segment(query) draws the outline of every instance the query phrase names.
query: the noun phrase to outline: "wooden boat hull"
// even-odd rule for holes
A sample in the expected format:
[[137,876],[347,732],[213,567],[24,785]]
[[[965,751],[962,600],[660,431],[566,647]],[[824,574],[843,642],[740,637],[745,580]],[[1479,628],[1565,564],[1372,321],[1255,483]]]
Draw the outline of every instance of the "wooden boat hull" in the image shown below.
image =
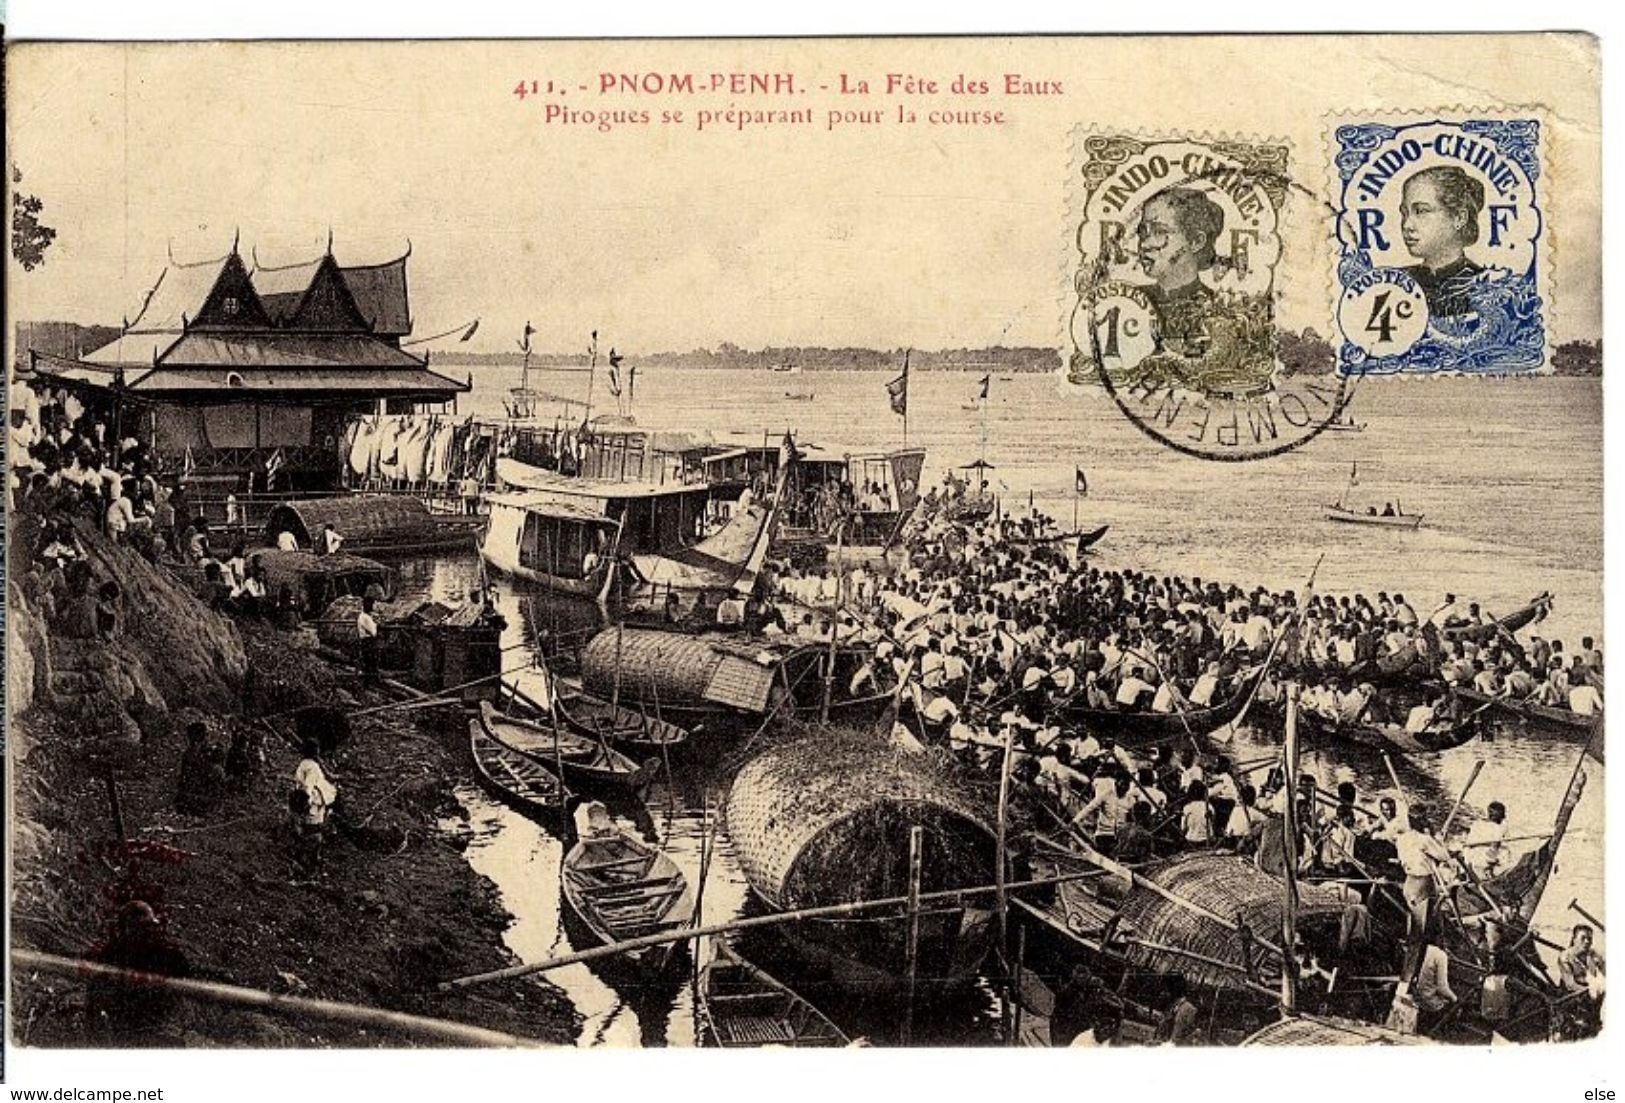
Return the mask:
[[643,711],[613,704],[580,692],[561,693],[554,702],[561,718],[571,730],[593,739],[602,738],[614,746],[636,753],[657,755],[673,751],[686,742],[691,733],[672,722],[652,718]]
[[[904,947],[906,924],[902,916],[800,921],[781,927],[786,945],[811,968],[827,976],[834,985],[865,1000],[886,1001],[906,999],[907,991]],[[974,983],[993,943],[994,916],[990,910],[971,908],[944,908],[922,913],[918,926],[916,991],[942,993],[959,989]]]
[[479,720],[470,720],[469,727],[471,752],[478,779],[493,795],[529,817],[546,822],[556,821],[561,815],[565,804],[573,795],[555,775],[524,755],[491,738]]
[[1326,509],[1326,518],[1331,521],[1343,523],[1400,529],[1415,529],[1419,527],[1424,515],[1401,514],[1389,515],[1362,513],[1329,505]]
[[1222,704],[1207,708],[1167,714],[1144,711],[1123,711],[1087,708],[1074,702],[1065,707],[1066,715],[1098,735],[1108,735],[1126,746],[1150,744],[1185,738],[1188,732],[1199,737],[1232,722],[1246,705],[1252,679],[1238,685],[1236,692]]
[[701,972],[696,1020],[698,1045],[714,1048],[753,1048],[766,1045],[800,1048],[839,1047],[849,1044],[849,1039],[828,1017],[791,989],[739,955],[725,939],[712,939],[713,956]]
[[535,584],[563,596],[601,603],[606,602],[616,573],[614,551],[605,554],[595,570],[579,577],[571,577],[536,568],[521,561],[520,549],[525,523],[525,510],[499,503],[497,499],[492,499],[488,524],[480,545],[480,554],[493,569]]
[[1510,718],[1520,726],[1563,737],[1585,740],[1590,738],[1594,717],[1581,716],[1565,708],[1495,697],[1470,688],[1457,688],[1453,691],[1468,709],[1490,705],[1490,715]]
[[1315,739],[1376,750],[1408,754],[1434,754],[1459,747],[1481,734],[1477,716],[1455,722],[1447,727],[1416,733],[1406,732],[1402,725],[1390,724],[1379,725],[1369,724],[1340,725],[1311,712],[1299,710],[1300,731]]
[[[562,895],[567,907],[599,943],[610,945],[677,929],[692,923],[696,900],[684,875],[668,855],[623,831],[614,835],[580,839],[564,857],[561,876]],[[675,943],[626,953],[629,960],[666,962],[672,955]]]
[[1483,642],[1498,638],[1504,634],[1510,635],[1544,617],[1551,607],[1552,599],[1550,594],[1543,593],[1521,608],[1489,625],[1459,625],[1442,627],[1441,634],[1445,640]]
[[501,716],[489,702],[481,702],[480,722],[491,738],[550,770],[561,770],[567,783],[585,788],[621,790],[639,794],[644,793],[660,771],[660,760],[654,759],[640,766],[636,761],[576,732],[564,731],[555,732],[552,726]]

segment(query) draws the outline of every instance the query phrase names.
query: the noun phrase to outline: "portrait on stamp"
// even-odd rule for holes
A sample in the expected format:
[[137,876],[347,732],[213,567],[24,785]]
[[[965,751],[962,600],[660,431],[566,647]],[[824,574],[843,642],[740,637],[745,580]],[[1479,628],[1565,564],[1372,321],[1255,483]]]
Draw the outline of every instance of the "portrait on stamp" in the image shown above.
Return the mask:
[[1383,122],[1352,123],[1336,127],[1334,156],[1340,204],[1337,221],[1339,371],[1364,373],[1461,371],[1510,372],[1538,369],[1546,360],[1549,295],[1544,288],[1544,214],[1539,204],[1540,121],[1530,118],[1474,118],[1453,122],[1435,119],[1396,125]]

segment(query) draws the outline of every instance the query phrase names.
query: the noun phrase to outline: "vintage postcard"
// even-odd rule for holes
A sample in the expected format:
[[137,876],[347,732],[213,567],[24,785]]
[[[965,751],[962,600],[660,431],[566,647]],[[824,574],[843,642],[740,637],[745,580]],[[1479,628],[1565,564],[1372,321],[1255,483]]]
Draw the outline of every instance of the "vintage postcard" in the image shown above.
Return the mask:
[[1597,1036],[1605,1019],[1601,116],[1598,42],[1561,35],[10,44],[6,53],[8,398],[7,755],[11,868],[9,1038],[14,1048],[655,1047],[1205,1047],[1522,1044],[1547,1053]]

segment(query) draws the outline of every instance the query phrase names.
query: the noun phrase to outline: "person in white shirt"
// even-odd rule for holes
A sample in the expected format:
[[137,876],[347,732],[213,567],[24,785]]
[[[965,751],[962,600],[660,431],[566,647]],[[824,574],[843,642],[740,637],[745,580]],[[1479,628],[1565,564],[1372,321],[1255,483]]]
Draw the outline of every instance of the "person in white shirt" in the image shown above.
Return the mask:
[[356,623],[358,649],[364,680],[371,682],[378,679],[378,624],[373,615],[374,601],[371,597],[364,597],[361,610],[357,612]]
[[1131,781],[1126,775],[1119,774],[1111,780],[1111,790],[1099,794],[1085,806],[1074,819],[1074,823],[1082,826],[1092,822],[1097,848],[1109,853],[1119,830],[1127,821],[1136,799],[1130,795]]
[[297,764],[294,774],[294,784],[304,792],[306,800],[303,822],[308,828],[321,828],[326,824],[338,797],[339,789],[327,776],[318,759],[318,743],[313,739],[305,739],[302,748],[302,760]]
[[1394,840],[1397,859],[1404,873],[1403,895],[1410,915],[1410,939],[1415,940],[1425,937],[1435,898],[1435,884],[1442,867],[1449,868],[1452,862],[1451,856],[1444,846],[1430,834],[1427,825],[1420,815],[1412,813],[1409,818],[1409,830],[1398,835]]
[[1571,683],[1568,695],[1568,705],[1571,711],[1579,716],[1586,717],[1593,716],[1603,711],[1603,702],[1600,692],[1591,684],[1587,682]]
[[1427,731],[1433,723],[1437,714],[1437,701],[1430,697],[1411,709],[1407,716],[1404,729],[1407,733],[1416,734]]
[[298,542],[292,531],[284,530],[277,535],[276,546],[278,550],[290,552],[299,550]]
[[1129,709],[1135,708],[1142,697],[1155,692],[1155,687],[1132,671],[1124,675],[1115,696],[1115,703],[1122,708]]
[[1211,705],[1219,684],[1219,663],[1211,660],[1194,685],[1189,698],[1190,702],[1194,707],[1203,708]]
[[1185,699],[1171,680],[1166,680],[1159,685],[1153,698],[1151,708],[1153,712],[1161,714],[1173,714],[1186,704]]
[[1485,818],[1477,821],[1470,827],[1462,844],[1462,856],[1475,878],[1482,881],[1493,877],[1501,871],[1506,855],[1506,841],[1509,831],[1505,805],[1499,801],[1493,801],[1487,806]]

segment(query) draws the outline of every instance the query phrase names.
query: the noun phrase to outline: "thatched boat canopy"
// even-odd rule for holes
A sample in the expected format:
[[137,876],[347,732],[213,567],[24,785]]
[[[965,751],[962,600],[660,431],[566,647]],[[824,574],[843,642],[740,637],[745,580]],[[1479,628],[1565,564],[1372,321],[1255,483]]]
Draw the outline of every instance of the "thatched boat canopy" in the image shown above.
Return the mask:
[[[1123,932],[1143,941],[1180,949],[1228,964],[1230,968],[1131,941],[1125,953],[1131,967],[1158,973],[1182,973],[1191,984],[1215,989],[1241,987],[1245,977],[1242,941],[1239,933],[1149,890],[1137,887],[1125,896],[1120,907]],[[1137,875],[1149,879],[1184,900],[1226,919],[1243,922],[1255,936],[1254,959],[1271,977],[1278,975],[1279,963],[1268,950],[1257,945],[1257,938],[1279,944],[1285,910],[1282,881],[1258,869],[1251,861],[1231,854],[1199,852],[1167,858],[1136,870]],[[1335,927],[1347,905],[1339,888],[1299,882],[1299,931],[1306,933],[1316,925],[1330,923]]]
[[826,731],[769,749],[739,770],[723,807],[726,825],[737,859],[751,887],[772,906],[784,909],[898,896],[907,891],[910,828],[924,826],[923,891],[991,884],[994,876],[995,833],[983,803],[957,783],[933,759],[866,734]]
[[1374,1024],[1345,1019],[1314,1016],[1285,1017],[1257,1031],[1241,1044],[1249,1046],[1413,1045],[1421,1044],[1425,1040],[1415,1035],[1406,1034]]
[[335,531],[352,547],[415,542],[438,531],[436,520],[423,501],[407,495],[383,495],[373,494],[332,497],[284,502],[274,507],[268,515],[264,530],[267,541],[273,543],[280,532],[291,531],[302,547],[309,547],[317,531],[324,525]]
[[655,702],[675,706],[719,705],[759,714],[769,710],[772,688],[785,661],[807,647],[720,636],[696,636],[650,628],[614,627],[601,631],[586,643],[580,658],[583,687],[599,696],[629,696],[649,706]]
[[363,596],[370,586],[377,585],[386,596],[393,590],[394,578],[389,568],[371,559],[342,553],[320,556],[308,551],[288,552],[275,549],[256,549],[250,555],[250,561],[256,560],[264,567],[268,593],[274,600],[284,584],[288,586],[294,598],[308,615],[318,615],[337,598],[348,594]]

